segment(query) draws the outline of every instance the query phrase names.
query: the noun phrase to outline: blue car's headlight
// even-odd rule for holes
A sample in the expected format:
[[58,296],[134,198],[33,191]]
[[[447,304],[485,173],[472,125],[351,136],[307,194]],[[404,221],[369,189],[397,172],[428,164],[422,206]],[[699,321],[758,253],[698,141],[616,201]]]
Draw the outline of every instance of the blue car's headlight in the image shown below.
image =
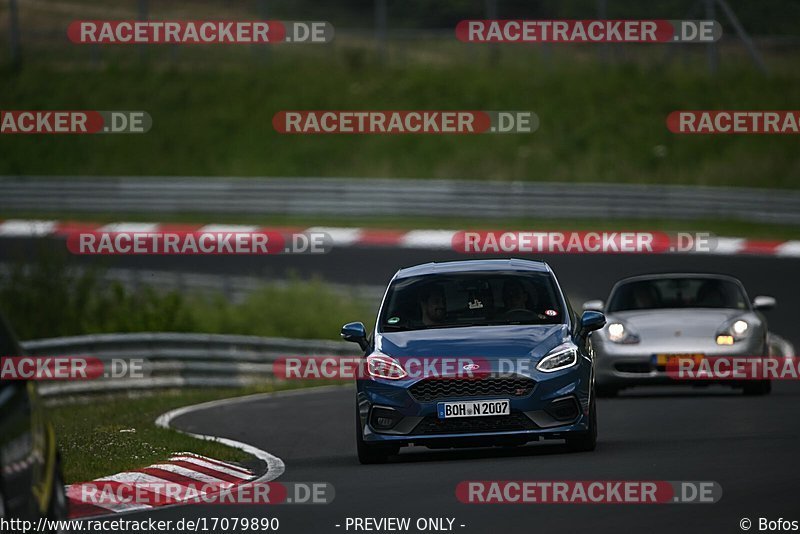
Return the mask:
[[407,373],[398,360],[376,350],[366,358],[368,374],[374,378],[380,378],[390,380],[399,380],[406,377]]
[[578,360],[577,349],[575,346],[560,346],[552,351],[542,359],[536,367],[537,370],[544,372],[552,372],[571,367],[577,364]]

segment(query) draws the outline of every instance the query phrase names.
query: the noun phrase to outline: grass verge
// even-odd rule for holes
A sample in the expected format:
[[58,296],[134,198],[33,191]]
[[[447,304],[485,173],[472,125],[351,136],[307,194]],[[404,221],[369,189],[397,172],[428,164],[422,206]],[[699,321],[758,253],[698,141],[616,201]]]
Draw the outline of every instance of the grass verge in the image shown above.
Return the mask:
[[278,385],[267,384],[243,388],[195,389],[155,391],[133,395],[120,394],[48,400],[48,413],[54,426],[63,461],[65,482],[70,484],[147,466],[168,459],[174,452],[192,452],[226,461],[240,462],[252,458],[242,451],[213,441],[200,440],[183,434],[175,430],[159,428],[155,424],[156,417],[170,410],[198,403],[256,393],[269,392],[297,387],[297,383],[286,383]]

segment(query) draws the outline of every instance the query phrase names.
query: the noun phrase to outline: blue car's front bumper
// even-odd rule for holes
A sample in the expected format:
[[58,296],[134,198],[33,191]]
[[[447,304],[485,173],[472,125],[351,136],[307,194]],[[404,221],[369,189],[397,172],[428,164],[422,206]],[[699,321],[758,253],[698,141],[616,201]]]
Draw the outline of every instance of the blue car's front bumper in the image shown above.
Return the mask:
[[[480,378],[464,379],[432,378],[395,380],[367,379],[357,381],[357,403],[361,430],[365,442],[404,445],[413,444],[433,447],[514,442],[521,443],[546,438],[563,438],[572,433],[589,431],[589,410],[592,375],[592,364],[586,358],[578,357],[578,364],[570,368],[550,373],[535,371],[529,374],[506,375],[496,378],[496,388],[472,387]],[[484,400],[509,399],[511,415],[438,419],[437,406],[440,402]],[[472,381],[472,384],[451,383],[445,396],[420,395],[421,382],[430,380],[447,381]],[[519,386],[530,384],[530,388]]]

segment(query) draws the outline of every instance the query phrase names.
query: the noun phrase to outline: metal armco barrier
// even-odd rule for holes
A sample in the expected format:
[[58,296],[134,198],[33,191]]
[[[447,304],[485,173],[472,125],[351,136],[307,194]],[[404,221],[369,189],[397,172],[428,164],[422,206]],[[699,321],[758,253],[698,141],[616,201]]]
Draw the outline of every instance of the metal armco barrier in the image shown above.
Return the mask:
[[138,177],[0,177],[0,196],[6,211],[50,211],[167,214],[186,212],[206,214],[372,216],[460,216],[477,220],[504,217],[568,218],[731,219],[752,222],[800,224],[800,191],[720,187],[578,183],[502,182],[402,179],[274,178]]
[[103,378],[63,382],[41,382],[38,390],[44,396],[180,387],[237,387],[274,380],[273,364],[279,357],[296,356],[359,356],[358,348],[351,343],[323,340],[304,340],[250,336],[172,333],[135,333],[131,334],[102,334],[27,341],[22,344],[26,353],[32,356],[77,356],[94,357],[106,362],[116,359],[125,360],[142,360],[143,378]]

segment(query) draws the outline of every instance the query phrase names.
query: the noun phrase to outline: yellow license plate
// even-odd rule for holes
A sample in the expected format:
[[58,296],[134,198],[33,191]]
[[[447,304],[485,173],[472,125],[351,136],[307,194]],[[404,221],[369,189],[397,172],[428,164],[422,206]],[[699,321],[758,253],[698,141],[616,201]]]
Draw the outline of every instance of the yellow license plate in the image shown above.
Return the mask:
[[677,365],[680,360],[692,360],[696,366],[704,359],[705,355],[703,354],[656,354],[656,364],[660,366]]

